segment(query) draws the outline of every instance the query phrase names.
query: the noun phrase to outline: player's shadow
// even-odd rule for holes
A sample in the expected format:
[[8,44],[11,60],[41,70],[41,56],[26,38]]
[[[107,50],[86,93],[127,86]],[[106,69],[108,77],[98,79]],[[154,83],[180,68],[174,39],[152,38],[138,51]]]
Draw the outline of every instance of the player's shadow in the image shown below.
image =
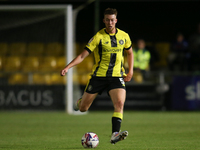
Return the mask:
[[[5,146],[0,146],[0,149],[4,150],[5,148],[5,150],[10,149],[30,149],[30,147],[29,146],[17,145],[13,146],[9,145],[3,145]],[[45,147],[40,149],[45,149],[60,150],[79,150],[84,148],[81,147],[68,147],[64,148],[54,147]]]
[[47,148],[49,149],[53,149],[56,150],[54,149],[63,150],[75,150],[84,149],[81,147],[68,147],[64,148]]

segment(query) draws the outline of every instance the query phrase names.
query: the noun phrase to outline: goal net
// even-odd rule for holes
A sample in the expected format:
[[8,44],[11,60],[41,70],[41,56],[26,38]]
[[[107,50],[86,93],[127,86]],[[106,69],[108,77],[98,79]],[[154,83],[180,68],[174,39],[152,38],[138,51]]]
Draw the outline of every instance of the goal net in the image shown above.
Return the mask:
[[69,114],[74,113],[73,108],[73,99],[79,97],[80,92],[78,88],[76,93],[73,87],[73,71],[71,68],[65,78],[60,77],[59,71],[68,63],[73,59],[73,14],[72,5],[37,5],[29,6],[25,5],[21,6],[17,5],[18,6],[1,6],[0,9],[0,73],[0,109],[16,109],[20,108],[31,109],[66,109]]

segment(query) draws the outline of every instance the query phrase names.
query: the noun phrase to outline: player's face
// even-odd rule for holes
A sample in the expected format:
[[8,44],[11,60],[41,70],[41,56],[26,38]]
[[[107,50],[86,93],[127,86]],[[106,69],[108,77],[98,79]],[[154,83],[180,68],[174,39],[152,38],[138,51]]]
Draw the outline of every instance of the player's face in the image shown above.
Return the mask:
[[109,33],[115,33],[115,26],[117,22],[116,15],[114,14],[110,15],[104,15],[103,23],[104,22],[105,23],[106,31]]

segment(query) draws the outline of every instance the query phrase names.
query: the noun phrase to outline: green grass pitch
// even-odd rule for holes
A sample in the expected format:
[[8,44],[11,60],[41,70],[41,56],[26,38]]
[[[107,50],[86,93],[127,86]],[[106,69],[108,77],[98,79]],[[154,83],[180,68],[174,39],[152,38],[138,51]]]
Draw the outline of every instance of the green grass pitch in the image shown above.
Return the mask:
[[111,121],[112,111],[89,112],[87,115],[69,115],[63,112],[33,112],[9,111],[11,112],[1,111],[0,114],[0,150],[79,150],[84,149],[81,144],[81,138],[85,132],[95,132],[99,137],[100,142],[96,149],[103,150],[200,150],[200,112],[151,112],[147,111],[143,112],[133,111],[125,111],[121,129],[129,131],[129,135],[126,140],[119,142],[113,146],[109,142],[111,134]]

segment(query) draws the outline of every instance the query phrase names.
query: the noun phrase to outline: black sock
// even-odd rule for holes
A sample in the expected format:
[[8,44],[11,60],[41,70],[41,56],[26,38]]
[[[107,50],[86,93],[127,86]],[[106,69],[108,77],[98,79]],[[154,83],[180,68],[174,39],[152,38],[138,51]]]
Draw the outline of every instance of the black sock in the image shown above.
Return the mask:
[[121,123],[122,120],[121,119],[116,117],[112,117],[112,133],[115,132],[119,132],[120,131]]

